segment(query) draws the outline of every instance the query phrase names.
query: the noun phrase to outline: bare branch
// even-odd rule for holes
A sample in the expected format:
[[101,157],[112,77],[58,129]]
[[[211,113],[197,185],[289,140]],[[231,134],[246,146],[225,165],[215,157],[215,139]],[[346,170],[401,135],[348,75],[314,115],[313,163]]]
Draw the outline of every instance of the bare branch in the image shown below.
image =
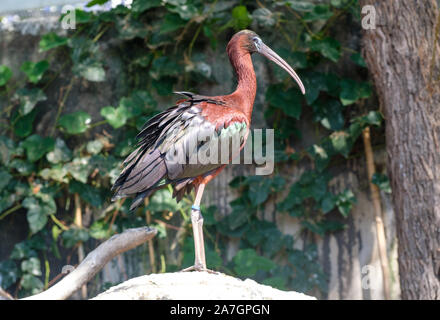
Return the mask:
[[69,297],[83,285],[89,281],[112,259],[116,256],[137,246],[144,243],[156,235],[157,230],[147,227],[129,229],[120,234],[115,235],[97,247],[96,249],[89,253],[79,266],[62,280],[44,292],[24,298],[28,300],[63,300]]
[[7,292],[0,287],[0,300],[14,300],[14,298]]

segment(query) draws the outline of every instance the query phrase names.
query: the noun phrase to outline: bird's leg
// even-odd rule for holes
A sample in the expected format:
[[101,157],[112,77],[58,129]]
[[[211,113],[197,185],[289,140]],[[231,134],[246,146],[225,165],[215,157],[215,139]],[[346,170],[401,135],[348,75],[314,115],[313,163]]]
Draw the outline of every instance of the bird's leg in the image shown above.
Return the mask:
[[194,203],[192,207],[191,216],[192,225],[194,238],[195,256],[195,261],[194,266],[187,268],[181,271],[190,271],[194,270],[199,271],[211,271],[206,268],[205,252],[203,232],[203,217],[200,210],[200,204],[204,189],[205,184],[200,184],[196,191],[196,195]]
[[192,207],[191,216],[192,225],[193,229],[194,240],[195,252],[195,262],[194,266],[196,270],[199,269],[206,269],[205,253],[203,233],[203,217],[200,208],[200,204],[205,185],[202,184],[198,186],[194,203]]

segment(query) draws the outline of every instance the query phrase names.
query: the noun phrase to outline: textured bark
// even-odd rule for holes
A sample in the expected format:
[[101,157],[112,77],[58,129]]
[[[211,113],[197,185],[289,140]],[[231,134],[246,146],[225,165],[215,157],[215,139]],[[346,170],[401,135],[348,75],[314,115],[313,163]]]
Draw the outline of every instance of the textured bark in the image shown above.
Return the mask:
[[388,157],[388,167],[393,193],[393,200],[396,217],[399,252],[399,264],[400,282],[403,299],[440,299],[440,115],[440,49],[439,42],[440,16],[436,0],[413,1],[401,0],[376,1],[361,0],[361,6],[373,5],[376,11],[376,29],[363,31],[363,52],[376,87],[380,103],[386,119],[386,141]]

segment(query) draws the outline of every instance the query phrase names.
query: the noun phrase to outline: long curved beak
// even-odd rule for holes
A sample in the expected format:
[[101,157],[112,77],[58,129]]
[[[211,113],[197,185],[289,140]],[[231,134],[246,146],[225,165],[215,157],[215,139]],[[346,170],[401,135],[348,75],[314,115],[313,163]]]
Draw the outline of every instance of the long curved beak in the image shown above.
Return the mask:
[[261,43],[260,46],[258,53],[262,54],[264,56],[277,64],[289,73],[291,77],[295,79],[300,88],[302,93],[305,94],[305,88],[300,78],[289,64],[271,49],[266,45],[263,43]]

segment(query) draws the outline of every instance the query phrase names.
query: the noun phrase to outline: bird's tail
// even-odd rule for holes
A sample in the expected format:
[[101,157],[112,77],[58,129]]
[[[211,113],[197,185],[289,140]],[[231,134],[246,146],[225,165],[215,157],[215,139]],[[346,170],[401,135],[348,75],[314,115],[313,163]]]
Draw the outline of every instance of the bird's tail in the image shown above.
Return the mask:
[[163,187],[163,185],[159,185],[160,181],[166,176],[167,170],[163,155],[157,149],[150,152],[138,148],[124,161],[125,167],[113,185],[112,190],[114,193],[112,200],[128,197],[135,197],[129,210],[133,210],[139,206],[144,198],[149,196],[155,191]]

